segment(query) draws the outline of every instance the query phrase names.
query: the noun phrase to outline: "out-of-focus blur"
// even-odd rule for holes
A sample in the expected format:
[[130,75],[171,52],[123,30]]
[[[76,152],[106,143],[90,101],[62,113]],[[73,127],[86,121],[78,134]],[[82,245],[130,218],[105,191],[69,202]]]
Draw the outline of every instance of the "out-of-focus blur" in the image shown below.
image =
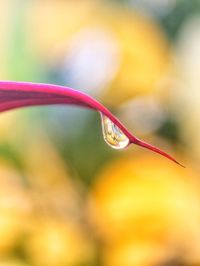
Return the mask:
[[69,86],[92,95],[112,110],[133,133],[167,151],[187,166],[185,170],[164,158],[149,151],[133,146],[122,151],[112,150],[103,140],[99,115],[91,111],[69,106],[36,107],[2,113],[0,119],[0,266],[155,266],[200,265],[200,66],[200,2],[196,0],[73,0],[0,0],[0,59],[0,79],[52,83]]

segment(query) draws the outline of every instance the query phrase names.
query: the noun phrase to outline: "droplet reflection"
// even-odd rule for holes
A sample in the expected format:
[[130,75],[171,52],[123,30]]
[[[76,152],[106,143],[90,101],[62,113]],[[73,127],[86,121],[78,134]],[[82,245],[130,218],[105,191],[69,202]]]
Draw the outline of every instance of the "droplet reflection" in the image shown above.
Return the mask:
[[114,149],[122,149],[126,148],[129,144],[129,138],[118,128],[116,124],[115,124],[106,116],[101,113],[100,112],[102,124],[102,130],[104,139],[106,143]]

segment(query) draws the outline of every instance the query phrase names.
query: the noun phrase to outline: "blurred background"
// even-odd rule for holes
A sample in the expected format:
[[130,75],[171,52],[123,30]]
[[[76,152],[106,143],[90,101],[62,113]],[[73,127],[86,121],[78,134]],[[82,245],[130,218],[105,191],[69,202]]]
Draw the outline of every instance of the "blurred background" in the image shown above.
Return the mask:
[[52,83],[69,86],[85,92],[99,100],[104,104],[137,136],[158,146],[173,155],[188,168],[183,169],[158,155],[134,146],[122,151],[114,151],[103,142],[99,114],[91,111],[70,106],[37,107],[11,111],[1,114],[0,119],[0,266],[163,266],[200,265],[200,90],[200,1],[196,0],[27,0],[0,0],[0,79]]

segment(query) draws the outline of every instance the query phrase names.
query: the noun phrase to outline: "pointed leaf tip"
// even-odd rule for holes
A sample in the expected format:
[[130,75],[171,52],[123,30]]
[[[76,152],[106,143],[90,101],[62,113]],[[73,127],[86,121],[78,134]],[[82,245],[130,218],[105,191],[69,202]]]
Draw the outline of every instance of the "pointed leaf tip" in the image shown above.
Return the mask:
[[170,155],[163,151],[157,147],[145,142],[138,139],[136,139],[138,140],[134,142],[133,140],[133,143],[137,145],[145,148],[150,150],[163,156],[172,161],[180,166],[184,168],[187,168],[184,165],[179,162],[174,158]]

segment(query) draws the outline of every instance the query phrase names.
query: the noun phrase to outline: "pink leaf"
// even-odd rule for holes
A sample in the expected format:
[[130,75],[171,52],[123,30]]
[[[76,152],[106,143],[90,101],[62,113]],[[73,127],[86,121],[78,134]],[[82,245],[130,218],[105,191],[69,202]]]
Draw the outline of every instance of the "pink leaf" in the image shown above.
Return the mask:
[[1,112],[16,108],[24,107],[29,106],[46,105],[59,104],[71,104],[87,108],[93,109],[99,112],[112,121],[123,133],[129,140],[129,144],[132,143],[148,149],[160,154],[165,157],[184,167],[184,166],[175,160],[174,158],[158,148],[147,143],[139,139],[129,132],[121,122],[104,106],[96,100],[88,95],[76,90],[66,87],[55,85],[35,83],[23,82],[4,81],[0,81],[0,110]]

